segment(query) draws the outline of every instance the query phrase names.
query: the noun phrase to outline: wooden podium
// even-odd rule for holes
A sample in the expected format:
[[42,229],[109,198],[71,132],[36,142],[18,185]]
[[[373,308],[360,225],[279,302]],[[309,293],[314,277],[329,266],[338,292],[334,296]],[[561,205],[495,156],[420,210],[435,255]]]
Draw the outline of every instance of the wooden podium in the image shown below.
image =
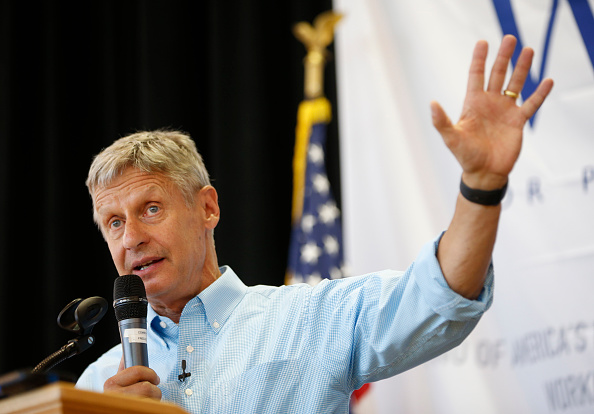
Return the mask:
[[0,401],[0,414],[188,414],[183,409],[170,403],[160,402],[151,399],[110,393],[105,394],[76,389],[73,384],[58,382],[34,390],[5,399]]

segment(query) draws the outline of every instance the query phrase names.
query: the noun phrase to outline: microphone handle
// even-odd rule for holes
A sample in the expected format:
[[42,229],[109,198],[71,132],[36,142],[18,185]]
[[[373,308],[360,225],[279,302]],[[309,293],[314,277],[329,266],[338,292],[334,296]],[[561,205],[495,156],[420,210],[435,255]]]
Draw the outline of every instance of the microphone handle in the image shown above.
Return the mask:
[[121,341],[123,349],[125,368],[130,368],[128,367],[139,365],[149,367],[147,344],[147,323],[146,318],[129,318],[118,322],[120,333]]

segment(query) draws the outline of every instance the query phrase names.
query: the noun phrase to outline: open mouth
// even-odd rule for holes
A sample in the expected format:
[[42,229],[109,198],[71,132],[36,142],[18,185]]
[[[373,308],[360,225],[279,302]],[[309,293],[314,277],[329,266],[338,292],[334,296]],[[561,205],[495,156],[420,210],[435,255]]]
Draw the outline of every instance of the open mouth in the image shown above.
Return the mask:
[[161,259],[153,260],[147,262],[135,267],[134,270],[142,271],[150,267],[150,266],[163,260],[162,257]]

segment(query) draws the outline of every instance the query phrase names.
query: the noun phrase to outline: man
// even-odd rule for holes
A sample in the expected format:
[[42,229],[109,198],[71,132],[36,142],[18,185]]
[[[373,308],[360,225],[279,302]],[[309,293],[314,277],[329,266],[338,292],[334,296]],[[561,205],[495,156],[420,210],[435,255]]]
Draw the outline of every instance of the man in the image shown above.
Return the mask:
[[502,93],[506,71],[517,40],[507,35],[503,40],[485,90],[484,70],[487,42],[477,42],[472,61],[466,98],[460,121],[454,126],[437,103],[431,103],[433,122],[463,169],[461,190],[451,224],[441,237],[425,246],[407,272],[384,271],[359,277],[323,282],[316,286],[246,287],[229,267],[218,265],[213,236],[220,214],[217,197],[193,142],[181,133],[161,131],[137,133],[119,140],[98,155],[91,166],[87,183],[94,205],[94,217],[106,241],[119,274],[135,273],[144,280],[149,304],[148,346],[150,367],[123,368],[121,346],[113,348],[85,371],[78,382],[79,387],[136,394],[173,401],[190,412],[312,412],[347,412],[351,392],[363,384],[398,374],[454,347],[468,335],[492,301],[493,275],[490,263],[501,208],[500,204],[509,174],[519,155],[524,123],[536,112],[552,88],[552,80],[545,80],[520,107],[515,101],[526,79],[533,55],[530,49],[523,50],[505,91]]

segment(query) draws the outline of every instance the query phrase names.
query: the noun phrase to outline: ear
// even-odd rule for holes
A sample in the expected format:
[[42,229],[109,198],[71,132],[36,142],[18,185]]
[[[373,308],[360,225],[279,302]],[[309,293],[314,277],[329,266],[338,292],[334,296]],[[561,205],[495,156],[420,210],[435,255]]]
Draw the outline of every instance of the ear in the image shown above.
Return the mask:
[[220,217],[220,209],[218,203],[218,195],[214,187],[208,185],[199,190],[197,202],[204,214],[205,224],[206,228],[213,230],[217,225],[219,221]]

